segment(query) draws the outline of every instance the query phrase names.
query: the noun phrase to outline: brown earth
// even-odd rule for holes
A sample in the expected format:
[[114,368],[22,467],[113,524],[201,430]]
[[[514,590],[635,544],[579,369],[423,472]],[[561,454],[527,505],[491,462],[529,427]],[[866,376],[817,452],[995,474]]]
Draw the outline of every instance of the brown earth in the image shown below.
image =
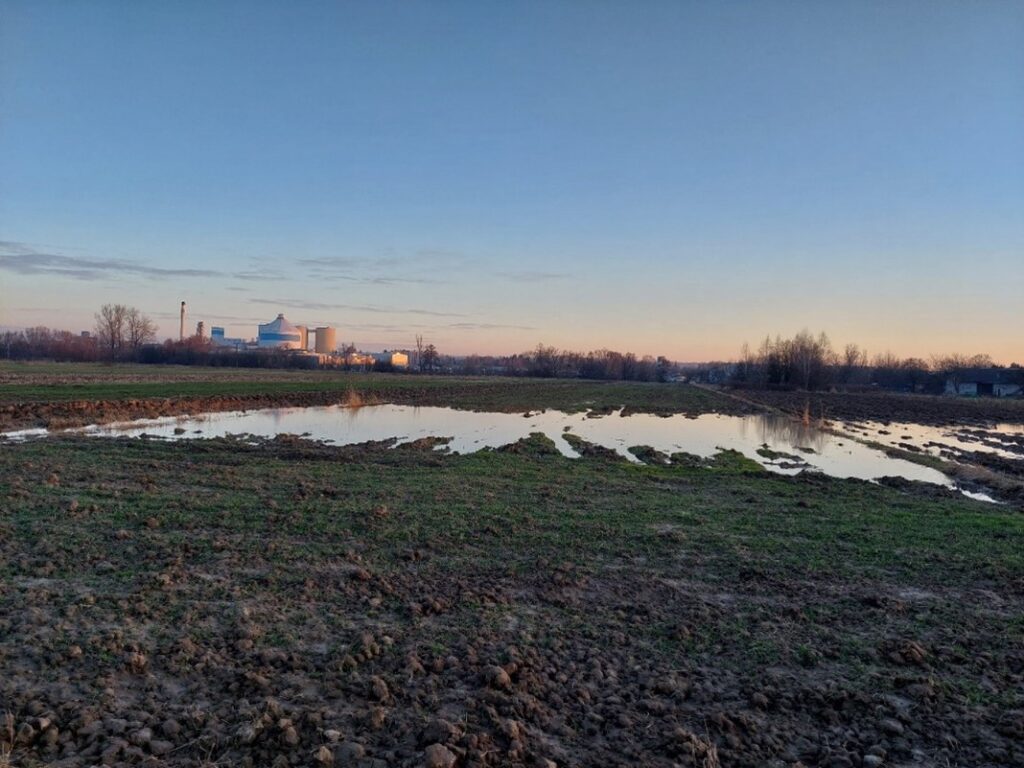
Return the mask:
[[[253,410],[265,408],[333,405],[351,402],[351,394],[337,391],[299,392],[229,396],[220,395],[172,398],[134,398],[111,400],[71,400],[52,402],[28,402],[0,405],[0,432],[36,428],[56,430],[97,424],[212,412]],[[417,402],[416,393],[408,392],[405,398]],[[359,404],[369,404],[360,399]]]
[[0,533],[0,741],[12,765],[74,767],[91,765],[420,767],[551,766],[757,767],[1014,766],[1024,761],[1023,530],[1019,517],[938,489],[890,489],[854,481],[770,475],[733,455],[699,465],[636,467],[606,456],[570,461],[537,440],[465,457],[436,455],[427,444],[391,450],[384,444],[334,448],[291,438],[246,445],[223,439],[176,444],[60,438],[9,446],[0,455],[0,501],[7,511]]

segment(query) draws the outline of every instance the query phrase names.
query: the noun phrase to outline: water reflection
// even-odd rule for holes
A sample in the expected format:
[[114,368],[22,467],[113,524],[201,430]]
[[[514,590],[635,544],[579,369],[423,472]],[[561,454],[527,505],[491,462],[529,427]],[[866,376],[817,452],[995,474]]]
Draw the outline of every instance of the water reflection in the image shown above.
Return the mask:
[[339,406],[273,409],[243,412],[230,412],[91,427],[80,431],[97,436],[138,436],[143,434],[171,439],[188,439],[246,434],[269,438],[281,434],[299,435],[340,445],[394,439],[401,443],[428,437],[451,438],[443,449],[462,454],[510,444],[536,431],[549,436],[564,456],[578,456],[563,436],[568,432],[615,451],[630,461],[638,461],[628,448],[644,444],[667,454],[683,452],[707,458],[724,449],[736,450],[773,471],[792,475],[802,470],[820,471],[832,476],[868,479],[895,476],[952,487],[949,479],[937,470],[896,458],[858,442],[779,415],[727,416],[709,413],[695,418],[680,415],[665,417],[646,414],[623,416],[620,412],[597,418],[557,411],[523,413],[486,413],[445,408],[390,405],[373,405],[356,408]]
[[760,444],[766,444],[770,446],[777,444],[784,444],[799,448],[810,448],[816,453],[821,453],[833,438],[830,434],[800,421],[780,415],[761,415],[746,419],[741,419],[740,430],[744,437],[748,437],[748,431],[756,433],[749,436]]

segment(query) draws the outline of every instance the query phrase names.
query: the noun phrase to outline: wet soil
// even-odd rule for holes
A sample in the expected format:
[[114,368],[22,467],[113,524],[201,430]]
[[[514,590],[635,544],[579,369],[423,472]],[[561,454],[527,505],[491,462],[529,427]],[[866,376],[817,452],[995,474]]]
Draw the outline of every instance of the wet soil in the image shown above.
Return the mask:
[[936,426],[1003,423],[1024,424],[1024,398],[967,398],[875,392],[869,393],[790,392],[749,390],[736,390],[735,394],[745,399],[800,416],[807,412],[812,420],[869,421],[884,423],[902,422]]
[[697,462],[658,455],[645,467],[600,453],[569,461],[541,437],[465,457],[435,454],[431,445],[331,447],[289,437],[251,445],[226,439],[181,443],[63,438],[3,446],[0,456],[0,753],[13,765],[384,766],[1013,766],[1024,762],[1024,516],[914,484],[886,487],[809,475],[775,476],[735,453]]
[[218,371],[201,372],[179,382],[173,374],[163,381],[147,370],[141,379],[118,377],[111,383],[89,379],[71,386],[37,374],[0,383],[0,432],[44,427],[58,429],[113,422],[211,412],[286,407],[376,404],[386,403],[509,412],[551,409],[578,411],[593,409],[609,412],[626,406],[631,412],[696,415],[713,412],[736,415],[759,412],[759,407],[688,385],[581,381],[335,373],[315,375],[266,377],[264,371],[224,378]]

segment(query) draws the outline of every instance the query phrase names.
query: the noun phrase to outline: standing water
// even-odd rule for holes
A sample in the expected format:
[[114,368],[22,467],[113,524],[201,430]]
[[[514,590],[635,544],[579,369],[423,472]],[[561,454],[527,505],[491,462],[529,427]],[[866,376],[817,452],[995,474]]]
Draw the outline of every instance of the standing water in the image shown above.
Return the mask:
[[[612,450],[630,461],[639,461],[628,448],[643,445],[667,454],[683,452],[707,458],[722,450],[735,450],[774,472],[794,474],[803,470],[819,471],[834,477],[876,480],[889,475],[953,488],[951,480],[936,469],[891,456],[857,441],[778,415],[725,416],[717,414],[660,416],[648,414],[623,415],[621,411],[604,415],[550,411],[514,414],[398,405],[380,405],[355,408],[340,406],[290,408],[218,413],[86,427],[72,432],[96,436],[146,436],[171,439],[203,438],[244,435],[267,438],[288,433],[339,445],[395,439],[399,444],[427,437],[450,438],[439,450],[464,453],[507,445],[538,431],[549,437],[564,456],[579,456],[565,438],[567,432]],[[913,425],[900,425],[905,432]]]

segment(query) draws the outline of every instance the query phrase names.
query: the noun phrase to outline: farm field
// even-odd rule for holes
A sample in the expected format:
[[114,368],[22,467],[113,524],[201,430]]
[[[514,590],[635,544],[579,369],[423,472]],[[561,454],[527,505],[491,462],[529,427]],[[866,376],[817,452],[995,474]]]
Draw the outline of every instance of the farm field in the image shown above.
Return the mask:
[[[299,439],[158,441],[66,435],[0,444],[0,755],[11,765],[340,766],[1009,766],[1024,762],[1024,520],[1019,507],[977,502],[936,486],[773,474],[734,452],[707,459],[676,453],[668,463],[635,464],[574,440],[583,458],[566,458],[543,436],[467,455],[437,453],[432,439],[395,447],[389,442],[334,447]],[[169,383],[216,387],[309,384],[331,393],[423,398],[472,408],[629,407],[699,412],[749,407],[724,395],[684,386],[398,377],[321,377],[207,372],[170,382],[128,369],[105,381],[102,369],[84,387],[117,387],[127,400]],[[58,380],[4,382],[3,402],[20,405],[17,388],[60,391]],[[59,367],[33,376],[69,376]]]
[[745,399],[795,414],[802,414],[805,410],[814,418],[878,421],[910,422],[929,425],[968,424],[974,422],[989,422],[1024,423],[1024,398],[954,397],[884,392],[822,392],[740,391],[740,395]]
[[738,414],[755,412],[761,408],[692,386],[626,382],[585,382],[572,380],[403,375],[321,371],[294,371],[130,365],[26,364],[0,364],[0,431],[36,427],[62,427],[121,420],[248,408],[380,402],[503,411],[550,408],[571,411],[625,407],[650,412],[701,414],[711,412]]

